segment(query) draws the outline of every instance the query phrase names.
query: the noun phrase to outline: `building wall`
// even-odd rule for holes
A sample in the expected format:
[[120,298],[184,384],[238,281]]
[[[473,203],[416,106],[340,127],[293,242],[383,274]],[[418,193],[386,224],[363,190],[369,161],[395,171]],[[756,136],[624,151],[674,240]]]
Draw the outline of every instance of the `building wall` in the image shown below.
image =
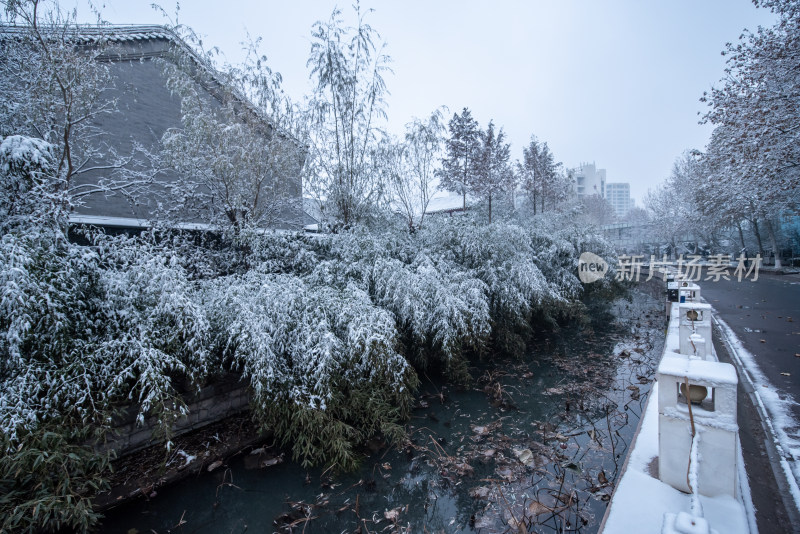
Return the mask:
[[[107,96],[118,101],[114,112],[96,115],[93,126],[101,133],[97,141],[124,157],[131,154],[135,143],[154,153],[159,151],[161,138],[168,129],[182,127],[180,97],[169,92],[162,64],[158,59],[183,49],[175,42],[175,38],[156,33],[150,38],[144,29],[136,38],[121,39],[107,58],[115,86],[107,91]],[[160,205],[170,205],[169,187],[185,179],[170,169],[164,169],[157,174],[154,181],[132,198],[122,194],[96,193],[82,198],[82,204],[75,207],[73,219],[80,221],[88,217],[146,222],[155,216]],[[274,217],[276,228],[300,229],[303,225],[302,192],[300,173],[303,162],[299,160],[296,172],[277,178],[285,181],[289,199]],[[90,187],[102,181],[116,178],[106,168],[84,173],[76,177],[74,184]],[[179,218],[181,223],[202,225],[208,222],[204,206],[194,206]],[[220,105],[209,86],[203,85],[207,92],[209,105]],[[108,161],[92,161],[88,167],[108,165]],[[149,165],[143,156],[139,156],[138,164]],[[266,135],[273,135],[271,125]]]
[[617,217],[624,217],[633,206],[633,200],[630,196],[630,184],[626,183],[606,183],[606,195],[605,197],[614,209]]
[[575,181],[575,191],[579,196],[590,195],[597,195],[601,197],[605,196],[606,169],[597,169],[595,164],[584,163],[577,168],[573,170]]

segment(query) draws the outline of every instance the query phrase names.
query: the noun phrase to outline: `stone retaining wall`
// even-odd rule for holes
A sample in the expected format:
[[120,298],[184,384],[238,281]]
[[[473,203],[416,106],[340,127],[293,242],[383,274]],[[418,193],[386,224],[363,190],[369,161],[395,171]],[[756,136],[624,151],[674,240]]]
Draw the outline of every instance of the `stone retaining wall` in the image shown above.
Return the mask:
[[[242,412],[248,408],[250,399],[248,384],[242,381],[239,375],[229,374],[215,379],[214,383],[209,384],[185,400],[189,413],[177,421],[172,429],[175,436],[200,428],[234,414]],[[158,434],[154,435],[158,426],[157,417],[146,417],[144,424],[137,423],[138,410],[133,407],[122,412],[113,424],[114,432],[103,448],[114,450],[118,458],[137,451],[164,440]]]

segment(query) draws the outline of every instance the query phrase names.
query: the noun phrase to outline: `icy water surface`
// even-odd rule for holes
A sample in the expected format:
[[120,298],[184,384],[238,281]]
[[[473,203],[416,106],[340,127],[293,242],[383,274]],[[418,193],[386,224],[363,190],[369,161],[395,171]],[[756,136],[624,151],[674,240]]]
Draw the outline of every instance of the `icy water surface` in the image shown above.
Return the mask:
[[111,511],[100,531],[112,533],[228,533],[261,532],[349,533],[386,532],[597,532],[644,405],[663,344],[662,303],[636,292],[631,303],[622,299],[609,309],[593,310],[593,325],[577,331],[547,334],[523,361],[493,361],[472,369],[476,381],[470,390],[456,390],[423,378],[418,407],[408,425],[410,442],[401,447],[381,450],[366,459],[358,473],[335,476],[318,469],[306,470],[290,461],[253,469],[253,457],[238,457],[219,469],[159,490],[156,498]]

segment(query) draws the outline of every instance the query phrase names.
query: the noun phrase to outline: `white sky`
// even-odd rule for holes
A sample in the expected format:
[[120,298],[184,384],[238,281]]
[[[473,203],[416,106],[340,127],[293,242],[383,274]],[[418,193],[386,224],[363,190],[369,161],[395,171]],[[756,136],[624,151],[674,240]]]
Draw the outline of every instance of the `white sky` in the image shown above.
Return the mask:
[[[387,76],[389,131],[399,134],[413,116],[424,117],[440,105],[447,105],[451,114],[468,106],[483,128],[491,120],[504,128],[512,145],[512,159],[519,158],[532,133],[548,143],[556,158],[570,168],[589,161],[606,170],[608,182],[628,182],[639,206],[646,191],[667,177],[675,159],[685,148],[704,148],[711,127],[698,125],[698,113],[706,109],[698,98],[724,75],[724,59],[720,54],[726,42],[737,40],[742,29],[772,24],[774,18],[768,11],[756,9],[749,0],[557,0],[541,1],[395,0],[363,0],[363,6],[376,9],[366,20],[379,31],[392,58],[394,74]],[[309,91],[307,60],[311,42],[310,33],[314,21],[327,20],[336,4],[350,17],[350,0],[225,0],[183,0],[178,19],[204,37],[206,47],[218,46],[230,61],[237,61],[246,32],[263,38],[262,51],[267,54],[271,68],[283,74],[285,90],[297,101]],[[114,24],[165,22],[146,0],[105,0],[100,6],[105,19]],[[92,20],[84,4],[79,4],[81,18]],[[162,3],[166,11],[174,16],[175,4]]]

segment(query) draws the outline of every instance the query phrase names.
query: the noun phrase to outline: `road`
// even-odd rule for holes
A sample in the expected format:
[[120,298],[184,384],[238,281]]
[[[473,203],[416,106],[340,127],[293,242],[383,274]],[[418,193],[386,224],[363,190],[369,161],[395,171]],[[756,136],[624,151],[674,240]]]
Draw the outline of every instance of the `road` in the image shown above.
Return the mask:
[[[747,350],[753,354],[768,384],[750,384],[740,379],[738,419],[741,443],[760,534],[800,532],[800,514],[791,496],[785,473],[780,466],[780,453],[766,433],[759,411],[753,403],[752,388],[777,388],[784,399],[788,394],[795,401],[800,401],[800,275],[781,276],[761,273],[756,282],[731,280],[709,281],[701,282],[703,298],[714,306],[720,319],[726,322]],[[732,361],[719,331],[715,328],[714,342],[721,361]],[[800,405],[795,402],[789,404],[796,418],[800,421]]]
[[[747,350],[755,356],[759,366],[772,386],[800,401],[800,275],[775,275],[762,272],[754,283],[749,279],[740,282],[736,280],[700,281],[703,298],[712,305],[719,315],[731,328]],[[794,414],[800,421],[800,403],[794,406]]]

